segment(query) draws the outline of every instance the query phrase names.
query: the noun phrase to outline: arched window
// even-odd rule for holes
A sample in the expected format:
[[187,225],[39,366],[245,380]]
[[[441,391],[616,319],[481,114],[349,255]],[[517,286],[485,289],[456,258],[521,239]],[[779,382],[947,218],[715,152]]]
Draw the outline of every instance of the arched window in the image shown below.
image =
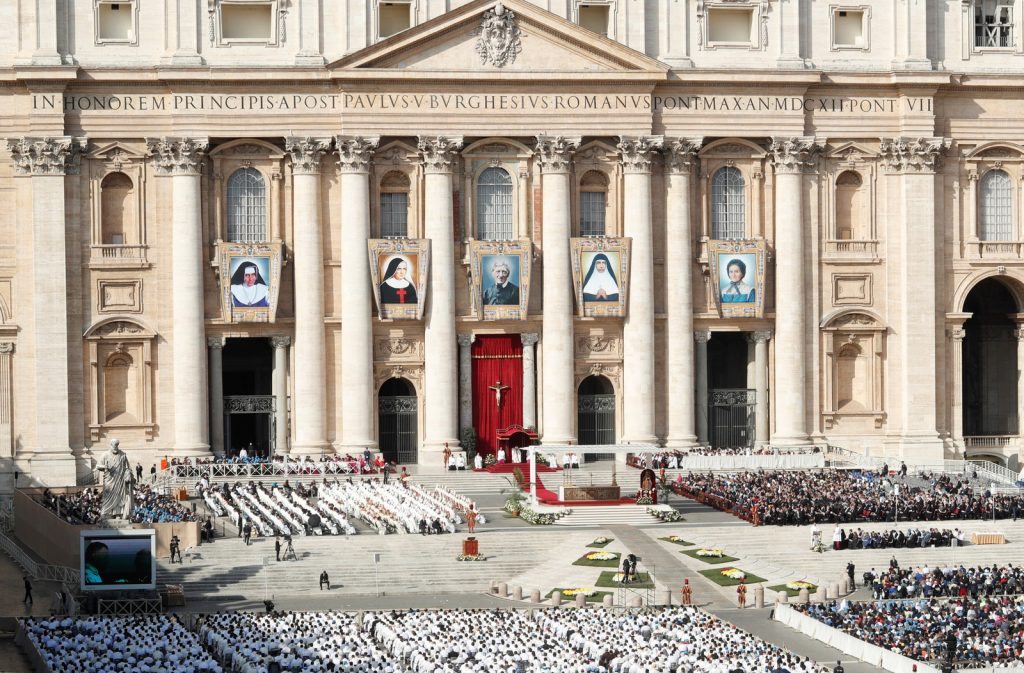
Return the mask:
[[979,218],[979,233],[981,241],[1008,241],[1013,239],[1012,205],[1012,186],[1010,176],[1003,170],[991,170],[981,179]]
[[736,239],[744,238],[746,234],[745,219],[745,185],[742,173],[735,167],[723,167],[713,175],[711,187],[711,216],[712,238],[717,240]]
[[380,234],[382,238],[404,238],[408,236],[408,217],[410,182],[408,177],[405,173],[398,171],[391,171],[385,175],[381,182],[380,191]]
[[499,167],[491,167],[484,170],[480,175],[477,182],[477,226],[478,238],[482,240],[513,240],[513,212],[512,179],[507,171]]
[[856,171],[844,171],[836,180],[836,203],[835,207],[836,235],[837,240],[858,240],[863,238],[861,223],[863,219],[862,196],[862,179]]
[[608,184],[608,180],[603,172],[591,170],[584,174],[580,182],[579,215],[579,235],[585,237],[606,236],[606,215]]
[[227,239],[232,242],[262,242],[267,240],[266,221],[266,193],[265,180],[258,170],[251,168],[243,168],[232,173],[227,182]]
[[134,194],[134,184],[129,176],[119,171],[108,175],[104,178],[100,186],[101,192],[102,244],[107,245],[122,245],[135,242],[130,240],[130,232],[134,232],[135,217]]

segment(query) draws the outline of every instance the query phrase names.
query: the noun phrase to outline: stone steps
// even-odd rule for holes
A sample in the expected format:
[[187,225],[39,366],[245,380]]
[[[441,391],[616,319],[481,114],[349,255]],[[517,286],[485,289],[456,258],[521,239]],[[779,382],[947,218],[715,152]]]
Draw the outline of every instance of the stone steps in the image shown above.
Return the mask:
[[572,508],[572,514],[561,518],[554,523],[558,526],[581,527],[601,527],[609,525],[629,525],[640,526],[657,525],[662,523],[659,519],[647,513],[647,506],[625,505],[615,506],[581,506]]

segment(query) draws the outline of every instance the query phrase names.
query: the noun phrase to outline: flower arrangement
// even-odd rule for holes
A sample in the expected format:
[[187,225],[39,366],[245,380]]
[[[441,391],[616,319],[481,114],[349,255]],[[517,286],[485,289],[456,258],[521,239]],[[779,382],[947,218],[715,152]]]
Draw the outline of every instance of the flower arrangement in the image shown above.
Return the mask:
[[488,467],[492,466],[496,464],[496,457],[492,454],[487,454],[484,458],[484,467]]
[[739,570],[740,569],[729,567],[731,568],[726,568],[720,571],[722,575],[731,579],[736,580],[740,580],[745,579],[746,575],[743,571]]
[[473,554],[461,554],[457,556],[457,561],[486,561],[487,557],[481,554],[471,555]]
[[577,595],[582,595],[589,597],[595,595],[596,591],[593,587],[579,587],[577,588],[562,589],[561,594],[566,597],[574,597]]
[[[648,507],[647,513],[657,518],[663,522],[670,522],[668,523],[684,521],[683,515],[679,512],[675,510],[660,510]],[[640,504],[639,499],[636,503]]]
[[805,581],[794,581],[786,583],[786,588],[794,591],[798,591],[802,589],[806,589],[812,591],[816,589],[816,585],[810,583]]
[[610,539],[602,536],[595,539],[592,544],[598,545],[602,545],[610,543]]
[[615,583],[623,583],[625,578],[624,573],[620,572],[617,572],[613,575],[612,580]]
[[618,554],[614,553],[606,552],[591,552],[584,557],[589,560],[598,561],[607,561],[614,560],[618,558]]
[[549,525],[554,524],[557,519],[570,514],[572,510],[567,508],[554,512],[539,513],[531,509],[525,504],[520,504],[519,517],[528,523],[536,525]]
[[651,490],[641,489],[636,495],[635,501],[636,505],[653,505],[654,503],[653,493]]
[[720,558],[724,555],[721,549],[711,549],[701,548],[696,551],[696,555],[699,557]]
[[505,500],[504,509],[511,514],[521,514],[522,510],[525,509],[523,502],[524,499],[522,495],[518,493],[514,493]]
[[674,535],[670,535],[667,539],[671,542],[676,543],[685,543],[686,541],[682,538],[678,536]]

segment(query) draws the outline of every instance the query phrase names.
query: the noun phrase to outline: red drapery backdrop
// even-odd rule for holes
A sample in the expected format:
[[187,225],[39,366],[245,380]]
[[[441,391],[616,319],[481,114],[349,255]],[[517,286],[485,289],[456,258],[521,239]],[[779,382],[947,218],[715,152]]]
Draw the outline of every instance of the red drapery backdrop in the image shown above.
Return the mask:
[[[523,388],[522,340],[519,334],[507,335],[477,335],[472,346],[473,425],[477,433],[476,452],[482,454],[495,454],[497,450],[496,430],[512,424],[522,424]],[[492,388],[498,381],[507,388],[502,389],[502,402],[500,410],[496,403],[496,393]]]

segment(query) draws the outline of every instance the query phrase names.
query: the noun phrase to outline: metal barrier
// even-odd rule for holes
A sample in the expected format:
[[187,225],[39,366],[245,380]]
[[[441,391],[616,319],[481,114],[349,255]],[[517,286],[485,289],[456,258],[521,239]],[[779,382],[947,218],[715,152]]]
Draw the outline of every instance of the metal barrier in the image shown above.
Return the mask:
[[162,613],[163,609],[161,598],[144,598],[142,599],[98,599],[97,604],[97,613],[101,616],[124,616],[158,614]]

